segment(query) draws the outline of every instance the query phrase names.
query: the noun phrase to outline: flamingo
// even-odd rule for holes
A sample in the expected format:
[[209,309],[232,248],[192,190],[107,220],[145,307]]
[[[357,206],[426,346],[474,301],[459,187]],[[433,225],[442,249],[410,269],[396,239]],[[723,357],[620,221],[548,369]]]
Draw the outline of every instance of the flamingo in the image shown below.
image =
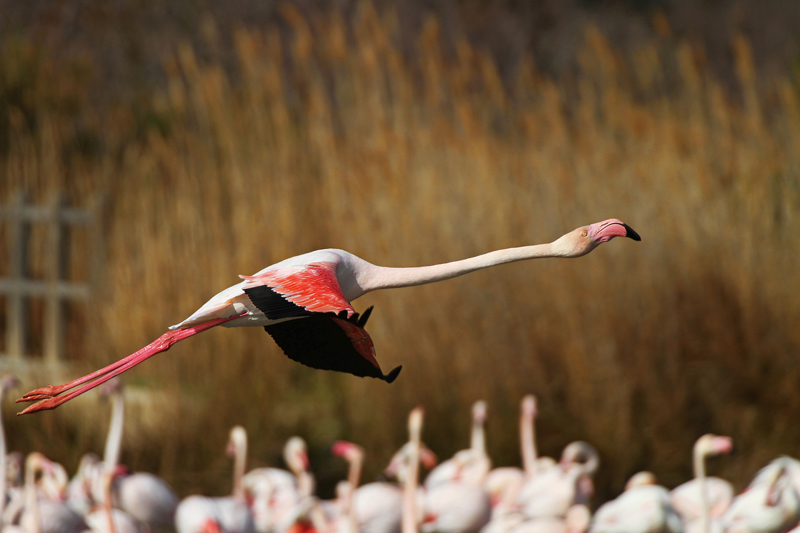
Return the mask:
[[733,441],[729,437],[707,434],[700,437],[696,442],[693,449],[693,463],[695,479],[687,482],[677,487],[670,492],[670,498],[672,505],[675,510],[687,524],[697,520],[700,533],[709,533],[711,526],[711,520],[720,517],[729,506],[733,498],[733,487],[728,481],[715,477],[706,477],[705,472],[705,458],[710,455],[715,455],[731,453],[733,449]]
[[[684,529],[680,518],[671,505],[669,492],[664,487],[653,484],[652,478],[640,477],[640,479],[628,484],[629,488],[617,498],[602,505],[596,512],[589,530],[592,533],[683,533]],[[647,484],[639,484],[642,480]]]
[[146,472],[139,472],[120,476],[118,465],[122,441],[125,405],[121,382],[116,381],[109,384],[104,392],[111,397],[112,415],[104,452],[101,483],[94,482],[93,497],[96,502],[104,502],[105,490],[103,479],[112,478],[110,489],[116,507],[125,512],[152,531],[172,530],[174,523],[174,515],[178,502],[178,498],[170,486],[161,478]]
[[410,412],[408,421],[409,439],[408,456],[409,466],[405,474],[405,478],[403,492],[401,533],[419,533],[418,522],[419,518],[418,507],[418,488],[419,474],[418,470],[420,457],[421,439],[424,411],[419,405]]
[[428,474],[425,480],[425,489],[430,490],[437,486],[455,481],[465,481],[469,483],[477,483],[482,482],[492,465],[491,459],[486,454],[486,439],[483,427],[486,422],[486,402],[479,400],[472,405],[472,430],[470,436],[470,447],[455,454],[452,458],[442,462]]
[[527,516],[534,518],[553,516],[563,517],[573,504],[587,504],[592,492],[591,477],[596,471],[599,465],[599,457],[596,449],[586,442],[576,441],[565,447],[558,468],[550,468],[526,482],[521,490],[517,499]]
[[41,387],[26,394],[17,402],[37,402],[18,413],[23,414],[53,409],[137,365],[155,354],[165,351],[175,343],[213,327],[263,326],[289,358],[314,368],[338,371],[381,379],[390,383],[398,376],[401,366],[384,375],[376,359],[373,342],[364,328],[372,308],[360,316],[351,305],[352,301],[371,291],[420,285],[444,280],[496,265],[530,259],[553,257],[577,257],[585,255],[601,244],[617,237],[626,237],[639,241],[641,236],[617,218],[604,221],[578,228],[549,243],[499,250],[463,260],[425,267],[395,268],[376,266],[346,251],[334,249],[319,250],[285,260],[268,267],[251,276],[240,276],[243,281],[217,294],[185,320],[173,326],[154,342],[109,366],[62,385]]
[[[345,502],[351,492],[350,507],[344,510],[352,512],[357,520],[350,527],[351,531],[366,533],[400,533],[402,520],[403,490],[397,485],[386,482],[373,482],[358,487],[364,451],[361,447],[346,441],[337,441],[331,450],[334,454],[346,459],[350,465],[345,493]],[[407,472],[411,467],[408,455],[411,446],[405,444],[392,460],[387,470],[388,475],[394,473],[405,482]],[[429,469],[435,464],[435,456],[420,442],[419,449],[419,459]],[[353,516],[348,519],[353,522]]]
[[175,515],[175,522],[178,533],[211,533],[215,531],[223,531],[227,533],[251,533],[255,532],[253,517],[246,502],[244,487],[242,481],[246,465],[247,445],[247,437],[245,429],[240,426],[236,426],[231,429],[227,450],[229,455],[233,456],[234,460],[233,491],[232,496],[220,498],[209,498],[201,496],[189,496],[178,505]]
[[520,433],[520,445],[523,468],[513,467],[501,467],[491,470],[487,476],[485,486],[492,499],[493,513],[502,513],[513,507],[514,500],[527,479],[534,477],[537,471],[545,469],[549,466],[544,462],[551,458],[537,458],[537,454],[534,421],[537,413],[536,398],[532,395],[526,395],[521,402],[519,427]]
[[284,447],[284,459],[291,472],[276,468],[258,468],[247,473],[243,479],[243,485],[252,502],[252,509],[257,532],[266,533],[285,530],[300,517],[313,509],[313,505],[310,499],[314,491],[314,477],[309,471],[309,463],[306,442],[300,437],[296,436],[289,439]]
[[477,533],[490,521],[492,510],[489,495],[483,487],[482,483],[474,484],[467,482],[454,481],[440,484],[427,491],[424,498],[424,519],[421,529],[422,533]]
[[40,497],[37,493],[36,476],[39,472],[43,472],[43,479],[53,479],[61,488],[63,493],[66,489],[66,479],[59,469],[59,465],[50,461],[38,452],[31,452],[25,460],[24,507],[19,522],[22,531],[29,533],[79,533],[86,529],[86,525],[82,517],[65,504],[60,497],[55,499]]
[[761,470],[745,491],[736,497],[721,518],[722,525],[727,533],[779,533],[795,527],[800,519],[800,497],[792,485],[790,461],[782,457],[773,461]]
[[7,457],[7,447],[4,426],[2,419],[2,403],[7,391],[15,387],[19,384],[19,380],[14,375],[5,375],[0,380],[0,516],[2,516],[5,506],[8,492]]
[[576,504],[569,508],[564,518],[556,517],[547,517],[531,519],[509,529],[510,533],[584,533],[589,527],[591,520],[591,513],[587,506],[580,504]]
[[91,512],[95,502],[92,495],[93,489],[100,481],[102,474],[103,464],[99,456],[91,452],[83,454],[80,461],[78,469],[74,477],[70,481],[67,488],[67,503],[77,512],[82,515],[87,515]]

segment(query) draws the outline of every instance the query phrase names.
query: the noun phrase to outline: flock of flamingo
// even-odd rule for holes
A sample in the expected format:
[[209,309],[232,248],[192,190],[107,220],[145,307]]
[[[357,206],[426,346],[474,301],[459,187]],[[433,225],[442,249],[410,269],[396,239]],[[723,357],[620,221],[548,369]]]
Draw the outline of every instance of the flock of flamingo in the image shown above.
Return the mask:
[[[302,437],[291,437],[283,448],[287,469],[257,468],[247,472],[247,434],[242,426],[231,428],[227,451],[233,460],[232,495],[225,497],[188,496],[181,501],[165,481],[149,473],[132,473],[119,464],[124,416],[124,396],[116,379],[103,388],[112,400],[111,420],[103,458],[89,452],[82,457],[77,473],[69,480],[64,468],[38,453],[7,453],[0,422],[0,492],[0,519],[3,533],[354,533],[780,533],[800,533],[800,461],[782,456],[760,470],[746,490],[736,497],[730,482],[705,475],[705,457],[732,452],[731,438],[707,434],[696,442],[693,452],[695,478],[671,490],[657,484],[652,472],[640,472],[631,478],[620,496],[591,512],[592,478],[600,464],[597,450],[582,440],[566,446],[559,461],[537,455],[535,436],[536,400],[528,395],[521,402],[519,432],[523,467],[493,467],[485,446],[486,403],[474,403],[470,446],[437,465],[437,456],[422,443],[423,408],[412,409],[408,421],[409,441],[396,453],[384,471],[384,481],[359,484],[365,451],[357,444],[337,440],[330,451],[350,463],[347,478],[338,483],[335,500],[322,500],[315,496],[315,483]],[[0,395],[18,383],[8,376],[0,381]],[[429,471],[421,484],[420,464]]]

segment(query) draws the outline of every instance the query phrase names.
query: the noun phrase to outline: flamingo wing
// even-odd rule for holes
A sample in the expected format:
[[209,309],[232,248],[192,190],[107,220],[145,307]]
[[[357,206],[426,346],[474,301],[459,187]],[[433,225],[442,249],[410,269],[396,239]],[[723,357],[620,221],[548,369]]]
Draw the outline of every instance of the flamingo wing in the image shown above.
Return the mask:
[[387,375],[383,374],[375,357],[374,345],[364,326],[372,308],[368,309],[360,318],[343,294],[336,276],[336,264],[327,262],[315,262],[303,267],[271,270],[255,276],[242,278],[246,280],[243,289],[252,302],[267,318],[279,321],[264,327],[288,357],[312,368],[345,372],[362,377],[369,376],[392,383],[402,367],[395,368]]
[[317,314],[294,320],[288,320],[265,326],[265,330],[269,333],[288,357],[307,366],[318,369],[339,371],[362,377],[368,376],[384,380],[388,383],[393,382],[402,367],[395,368],[388,374],[383,374],[375,358],[374,346],[370,337],[363,327],[372,308],[369,308],[360,319],[357,312],[348,318],[346,312]]
[[271,320],[311,315],[315,313],[339,312],[346,311],[347,316],[352,316],[355,311],[343,294],[336,275],[336,263],[321,261],[307,264],[301,267],[292,267],[273,269],[254,276],[239,276],[246,281],[242,288],[257,308]]

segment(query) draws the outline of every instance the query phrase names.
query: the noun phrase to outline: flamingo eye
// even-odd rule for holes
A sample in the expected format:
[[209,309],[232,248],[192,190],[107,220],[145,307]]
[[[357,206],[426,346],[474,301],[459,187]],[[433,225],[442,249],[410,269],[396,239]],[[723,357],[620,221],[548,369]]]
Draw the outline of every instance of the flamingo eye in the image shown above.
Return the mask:
[[581,232],[581,236],[584,237],[588,236],[586,235],[588,234],[586,229],[585,229]]

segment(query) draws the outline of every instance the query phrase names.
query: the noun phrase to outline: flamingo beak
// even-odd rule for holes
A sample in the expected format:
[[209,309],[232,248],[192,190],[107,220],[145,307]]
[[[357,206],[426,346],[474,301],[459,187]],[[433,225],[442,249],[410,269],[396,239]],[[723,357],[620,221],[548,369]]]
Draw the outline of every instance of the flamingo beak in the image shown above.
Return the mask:
[[626,232],[625,236],[632,239],[636,241],[641,241],[641,238],[638,233],[625,223],[620,224],[625,228]]

